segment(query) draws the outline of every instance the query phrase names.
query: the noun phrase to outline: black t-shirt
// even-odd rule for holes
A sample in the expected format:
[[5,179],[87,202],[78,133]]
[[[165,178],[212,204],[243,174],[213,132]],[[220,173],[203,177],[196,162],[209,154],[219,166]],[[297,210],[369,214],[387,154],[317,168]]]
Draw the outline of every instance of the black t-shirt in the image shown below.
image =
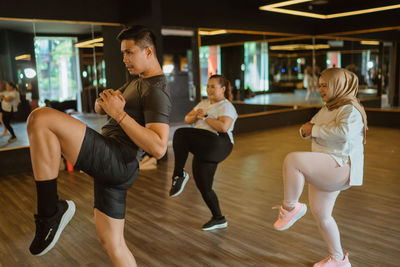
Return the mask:
[[[137,78],[119,88],[126,102],[124,111],[143,127],[147,123],[164,123],[169,124],[169,119],[171,111],[171,106],[170,91],[167,86],[166,77],[163,75],[160,75],[147,78]],[[102,128],[102,135],[112,137],[116,139],[120,142],[132,147],[135,151],[139,151],[138,146],[130,139],[117,122],[112,118],[108,116],[108,121]]]

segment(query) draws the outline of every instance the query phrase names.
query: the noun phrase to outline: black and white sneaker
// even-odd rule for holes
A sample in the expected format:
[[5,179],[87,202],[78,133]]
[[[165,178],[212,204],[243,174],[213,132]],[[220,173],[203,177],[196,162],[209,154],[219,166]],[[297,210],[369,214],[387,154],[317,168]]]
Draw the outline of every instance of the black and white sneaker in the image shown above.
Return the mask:
[[37,256],[41,256],[45,254],[54,247],[60,236],[63,230],[72,218],[75,212],[75,205],[73,201],[59,200],[57,204],[57,210],[56,214],[52,217],[48,218],[42,218],[35,214],[34,216],[35,220],[36,227],[36,231],[34,239],[31,244],[29,249],[32,254]]
[[213,218],[205,224],[203,225],[202,230],[207,231],[217,229],[225,228],[229,225],[228,224],[226,220],[225,217],[224,217],[217,219]]
[[178,176],[174,176],[173,180],[169,195],[172,197],[178,196],[183,190],[189,178],[189,176],[187,172],[183,171],[183,175],[182,177]]
[[8,143],[12,143],[17,141],[19,139],[15,136],[12,136],[12,137],[8,139]]

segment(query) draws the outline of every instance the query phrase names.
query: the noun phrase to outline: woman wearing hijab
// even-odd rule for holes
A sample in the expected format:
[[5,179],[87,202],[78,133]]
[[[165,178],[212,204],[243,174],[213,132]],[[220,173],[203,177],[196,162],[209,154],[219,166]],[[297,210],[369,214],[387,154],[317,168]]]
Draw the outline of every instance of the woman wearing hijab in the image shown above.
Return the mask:
[[327,245],[330,255],[323,260],[315,264],[314,267],[331,267],[336,266],[351,267],[347,253],[344,255],[341,245],[339,232],[336,222],[332,216],[332,212],[336,199],[341,191],[353,186],[362,186],[364,160],[363,145],[366,141],[367,120],[365,111],[357,98],[358,84],[358,79],[355,74],[347,70],[339,68],[332,68],[322,72],[319,81],[319,90],[322,100],[326,103],[312,119],[300,128],[301,137],[305,139],[312,139],[312,152],[294,152],[287,154],[283,164],[284,199],[283,205],[279,207],[279,219],[273,224],[276,230],[286,230],[305,214],[307,210],[306,204],[297,202],[303,190],[305,181],[309,183],[309,202],[312,214],[317,222],[321,234]]

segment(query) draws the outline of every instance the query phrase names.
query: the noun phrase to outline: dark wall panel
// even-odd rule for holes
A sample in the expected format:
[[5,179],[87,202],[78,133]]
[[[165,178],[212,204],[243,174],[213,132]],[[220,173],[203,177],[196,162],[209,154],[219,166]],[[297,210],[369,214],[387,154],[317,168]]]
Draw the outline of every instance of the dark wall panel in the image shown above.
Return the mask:
[[121,47],[120,42],[115,38],[123,27],[113,27],[103,26],[102,29],[103,31],[104,45],[103,49],[104,53],[104,58],[106,66],[107,88],[111,88],[116,89],[123,85],[127,80],[128,73],[122,61]]
[[29,148],[22,148],[18,149],[13,149],[2,151],[0,151],[0,177],[19,173],[28,172],[32,171],[30,152]]
[[256,113],[261,112],[276,110],[281,109],[289,109],[293,107],[287,106],[289,107],[285,107],[276,105],[267,105],[249,104],[237,103],[233,103],[236,110],[239,115],[246,114]]
[[0,1],[0,17],[24,18],[39,19],[71,20],[90,21],[95,21],[118,22],[121,20],[122,12],[120,1],[96,0],[87,0],[83,1],[79,0],[59,1],[45,1],[41,0],[37,1],[20,0],[16,1]]
[[376,109],[372,109],[366,108],[367,117],[369,126],[378,126],[394,128],[400,128],[400,112],[396,111],[380,110]]
[[289,111],[285,109],[281,112],[277,112],[264,114],[262,113],[258,115],[250,116],[239,116],[235,124],[234,134],[236,134],[254,131],[259,130],[264,130],[278,127],[282,127],[297,124],[301,124],[306,122],[310,120],[314,114],[319,110],[315,108],[304,108],[302,109],[293,109],[289,110]]
[[184,121],[184,118],[187,113],[191,111],[195,104],[189,97],[188,78],[188,73],[182,73],[180,74],[176,74],[168,78],[169,82],[168,83],[171,93],[172,110],[170,120],[172,122],[180,122]]
[[244,80],[244,74],[242,70],[241,71],[241,66],[244,62],[244,48],[242,44],[241,46],[237,46],[221,47],[221,69],[222,67],[221,73],[230,81],[232,86],[233,86],[236,79]]

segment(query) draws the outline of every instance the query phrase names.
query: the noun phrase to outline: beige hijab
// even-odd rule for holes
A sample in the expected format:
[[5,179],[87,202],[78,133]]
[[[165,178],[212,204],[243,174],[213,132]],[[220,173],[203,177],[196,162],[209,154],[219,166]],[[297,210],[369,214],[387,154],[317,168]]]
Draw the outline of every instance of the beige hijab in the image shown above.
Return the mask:
[[324,70],[321,74],[321,77],[327,82],[328,90],[328,95],[329,99],[326,104],[327,107],[330,111],[338,108],[344,105],[350,104],[354,106],[361,114],[363,119],[364,127],[364,145],[366,141],[367,119],[366,113],[360,101],[357,97],[358,87],[358,78],[354,73],[342,68],[332,68]]

